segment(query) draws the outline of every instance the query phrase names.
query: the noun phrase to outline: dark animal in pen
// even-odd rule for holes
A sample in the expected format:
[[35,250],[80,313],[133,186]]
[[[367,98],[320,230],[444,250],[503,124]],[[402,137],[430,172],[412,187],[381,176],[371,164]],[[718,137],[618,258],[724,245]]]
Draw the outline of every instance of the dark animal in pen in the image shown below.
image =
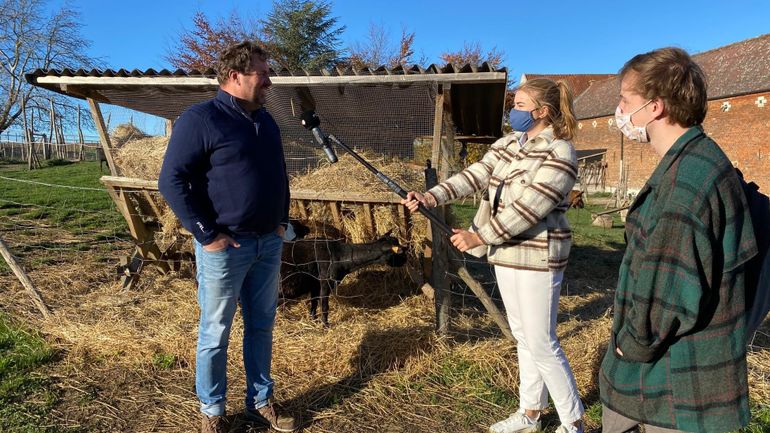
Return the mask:
[[103,166],[103,164],[107,165],[109,169],[109,166],[104,151],[101,147],[97,147],[96,150],[96,155],[100,165],[100,172],[102,172]]
[[290,221],[291,226],[296,238],[290,240],[297,240],[307,238],[318,238],[338,240],[344,240],[345,236],[344,233],[333,225],[327,223],[316,221],[303,221],[291,218]]
[[354,244],[338,239],[307,238],[284,243],[282,257],[280,295],[282,299],[295,299],[310,293],[310,315],[313,320],[318,319],[317,308],[320,300],[321,308],[321,322],[328,327],[329,296],[331,292],[345,276],[355,270],[374,264],[387,264],[392,267],[399,267],[405,265],[407,259],[404,249],[400,246],[396,238],[388,235],[370,243]]

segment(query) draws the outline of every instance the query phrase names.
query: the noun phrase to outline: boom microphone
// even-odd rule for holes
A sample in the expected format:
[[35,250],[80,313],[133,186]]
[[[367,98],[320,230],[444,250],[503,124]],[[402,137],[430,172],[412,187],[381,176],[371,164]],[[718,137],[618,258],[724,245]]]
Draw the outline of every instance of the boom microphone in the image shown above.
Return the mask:
[[320,120],[313,110],[306,110],[301,117],[301,122],[304,127],[312,132],[313,135],[316,140],[321,146],[325,153],[327,158],[330,163],[335,163],[339,160],[329,142],[328,136],[319,128],[320,124]]

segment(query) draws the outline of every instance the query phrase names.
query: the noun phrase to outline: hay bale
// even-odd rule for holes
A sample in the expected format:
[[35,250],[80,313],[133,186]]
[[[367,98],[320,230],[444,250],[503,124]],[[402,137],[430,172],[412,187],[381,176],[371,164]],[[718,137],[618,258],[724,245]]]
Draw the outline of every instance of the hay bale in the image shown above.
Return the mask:
[[158,179],[163,160],[170,137],[162,136],[143,136],[145,137],[125,141],[122,145],[113,151],[113,158],[119,174],[123,176],[151,180]]
[[113,147],[118,148],[122,146],[129,141],[133,140],[137,140],[149,137],[147,134],[131,123],[124,124],[121,124],[115,127],[110,136],[110,140]]
[[[339,191],[365,193],[377,200],[390,198],[393,192],[361,164],[348,154],[339,156],[339,162],[331,164],[324,160],[318,167],[309,170],[303,174],[293,176],[290,183],[292,189],[309,189],[321,192],[334,192]],[[370,153],[364,151],[359,154],[404,189],[424,190],[424,185],[422,169],[397,158],[386,158],[381,155]]]
[[[326,225],[335,227],[343,231],[351,242],[368,242],[391,231],[403,245],[410,245],[414,251],[420,250],[427,237],[427,220],[420,215],[413,217],[414,224],[409,234],[400,228],[398,215],[389,206],[375,206],[373,210],[374,230],[369,229],[361,204],[342,205],[343,221],[334,222],[331,211],[325,204],[315,202],[310,204],[303,214],[296,203],[292,203],[289,214],[294,218],[307,221],[316,227]],[[323,192],[345,192],[365,194],[374,201],[386,201],[394,196],[390,189],[350,155],[344,154],[335,165],[324,162],[313,170],[308,170],[305,174],[292,176],[289,183],[292,190],[301,189]],[[164,136],[150,136],[145,138],[127,140],[120,148],[116,148],[113,156],[119,173],[123,176],[144,179],[158,179],[169,138]],[[362,152],[362,156],[405,189],[424,190],[422,169],[397,158],[387,159],[380,155]],[[169,245],[184,238],[178,235],[181,225],[164,200],[160,200],[156,202],[161,212],[159,220],[162,226],[159,241],[161,245]]]
[[613,226],[613,221],[611,216],[606,214],[604,215],[599,215],[593,218],[592,225],[604,228],[612,228]]
[[[415,164],[424,165],[427,159],[432,159],[433,138],[430,136],[416,137],[412,145],[414,155],[413,160]],[[467,142],[465,146],[466,153],[465,162],[465,166],[472,164],[481,160],[486,152],[490,149],[490,144]],[[452,154],[455,160],[459,162],[459,156],[463,147],[462,142],[455,140],[452,149]],[[457,170],[460,164],[452,169]]]
[[[399,225],[399,218],[390,205],[374,206],[373,210],[374,230],[370,228],[362,205],[355,204],[343,205],[341,223],[334,222],[329,207],[314,203],[306,210],[308,219],[317,223],[339,226],[351,242],[366,242],[390,232],[404,245],[409,245],[411,251],[419,251],[428,236],[427,220],[419,214],[412,218],[413,226],[409,234]],[[350,155],[340,155],[338,163],[332,164],[324,161],[315,170],[308,170],[305,174],[293,176],[290,181],[291,190],[304,189],[320,192],[343,192],[365,194],[373,201],[386,201],[393,197],[393,192],[381,181]],[[384,158],[383,156],[360,151],[361,156],[406,190],[424,191],[424,176],[420,167],[396,158]],[[292,217],[303,219],[299,208],[294,206],[289,210]]]
[[[169,140],[167,136],[146,136],[142,138],[130,139],[114,150],[113,157],[119,174],[123,176],[148,180],[158,179],[163,160]],[[159,194],[153,194],[153,199],[160,212],[158,218],[161,228],[160,232],[155,233],[155,239],[161,249],[165,250],[174,244],[178,244],[177,248],[181,251],[193,251],[193,246],[190,236],[184,236],[179,232],[182,228],[181,224],[164,199]],[[132,125],[128,125],[120,131],[128,131]]]

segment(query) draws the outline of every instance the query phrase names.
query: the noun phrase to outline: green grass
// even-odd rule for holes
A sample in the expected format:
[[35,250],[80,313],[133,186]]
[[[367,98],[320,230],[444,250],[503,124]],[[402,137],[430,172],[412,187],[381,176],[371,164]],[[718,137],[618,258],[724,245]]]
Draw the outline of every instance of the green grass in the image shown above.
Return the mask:
[[[44,168],[30,171],[23,166],[3,166],[0,176],[49,184],[94,188],[100,191],[70,189],[18,182],[0,178],[0,220],[17,224],[26,220],[62,228],[78,235],[87,232],[87,237],[96,241],[128,236],[125,223],[98,179],[102,175],[96,162],[69,164],[55,161]],[[55,352],[35,333],[22,329],[0,313],[0,432],[73,432],[52,425],[51,412],[59,402],[59,396],[51,379],[46,378],[45,367],[55,359]],[[394,387],[397,391],[431,394],[435,404],[452,404],[455,410],[463,415],[461,423],[466,430],[476,427],[490,417],[478,407],[478,398],[513,411],[518,405],[517,395],[509,389],[498,385],[495,379],[495,372],[459,355],[449,355],[441,361],[439,369],[416,379],[400,382]],[[605,210],[604,205],[568,210],[567,216],[573,228],[574,245],[570,268],[574,270],[584,268],[609,274],[608,280],[613,280],[624,247],[623,230],[618,214],[614,214],[615,226],[610,229],[591,226],[591,214]],[[748,433],[770,432],[770,406],[755,405],[752,409],[752,422],[744,431]],[[452,204],[452,226],[468,228],[477,208],[469,201],[464,204]],[[159,370],[177,369],[178,359],[173,353],[159,352],[153,358],[153,366]],[[55,240],[42,239],[33,247],[17,247],[18,253],[33,256],[37,248],[56,249]],[[597,424],[601,422],[601,403],[588,400],[586,418]],[[85,243],[67,246],[78,250],[89,248]],[[442,390],[451,390],[451,403],[447,399]],[[0,260],[0,272],[7,270],[4,261]],[[448,424],[456,424],[458,419],[446,419]],[[41,257],[28,259],[43,261],[49,259]]]
[[[128,238],[127,225],[99,179],[103,175],[97,162],[72,163],[68,161],[53,160],[46,162],[45,167],[29,171],[25,166],[4,166],[0,173],[0,228],[22,231],[25,235],[30,234],[32,239],[14,246],[13,253],[23,258],[24,265],[33,267],[57,261],[57,252],[63,248],[70,251],[102,251],[116,247],[115,242],[98,242]],[[64,230],[73,235],[70,239],[62,240],[59,232],[48,232],[37,235],[28,230],[50,230]],[[4,260],[0,260],[0,273],[9,273],[10,269]]]
[[51,380],[46,377],[41,368],[54,360],[55,353],[40,336],[15,324],[6,316],[0,313],[0,432],[37,433],[55,433],[75,430],[61,428],[52,425],[50,413],[58,401],[58,395]]
[[[113,235],[126,233],[125,222],[116,209],[114,204],[99,180],[101,174],[98,163],[94,162],[71,163],[59,161],[49,161],[46,167],[30,171],[20,167],[0,172],[0,219],[13,216],[15,221],[34,221],[62,228],[76,234],[95,231]],[[74,189],[67,186],[91,189]]]
[[[451,390],[453,406],[457,412],[462,413],[461,423],[464,427],[469,428],[485,422],[489,415],[479,407],[478,400],[482,400],[513,411],[518,407],[518,400],[516,395],[509,389],[496,385],[495,372],[484,368],[478,363],[459,356],[448,356],[441,361],[439,369],[427,375],[420,380],[411,382],[409,386],[413,391],[431,393],[432,389]],[[446,404],[445,397],[439,397],[439,393],[433,393],[433,404]],[[446,422],[456,423],[458,419],[453,419]]]
[[766,433],[770,432],[770,406],[766,405],[754,405],[751,409],[751,420],[748,426],[740,431],[744,433]]
[[452,226],[465,228],[469,227],[478,208],[478,205],[474,205],[471,201],[467,201],[466,204],[455,203],[449,206],[451,214],[448,220]]
[[[591,225],[592,219],[592,214],[607,210],[605,206],[597,205],[589,205],[582,209],[569,209],[567,213],[567,217],[574,231],[575,240],[575,244],[596,246],[609,244],[615,247],[620,246],[624,246],[625,242],[623,236],[623,224],[618,213],[612,214],[614,225],[612,229],[607,229]],[[456,227],[469,227],[478,207],[469,201],[464,204],[455,203],[450,206],[451,212],[451,216],[448,218],[451,224]]]
[[156,353],[153,357],[153,364],[157,369],[162,370],[170,370],[174,368],[176,364],[177,360],[176,356],[174,354],[166,353]]
[[[770,432],[770,406],[764,405],[753,405],[751,408],[751,419],[748,426],[738,431],[738,433],[766,433]],[[585,417],[597,424],[601,424],[602,412],[602,403],[597,401],[586,408]]]

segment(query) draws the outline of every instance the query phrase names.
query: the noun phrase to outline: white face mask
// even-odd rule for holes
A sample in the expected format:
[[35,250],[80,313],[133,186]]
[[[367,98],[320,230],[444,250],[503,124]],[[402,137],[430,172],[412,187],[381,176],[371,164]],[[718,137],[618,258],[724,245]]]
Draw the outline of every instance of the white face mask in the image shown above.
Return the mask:
[[649,142],[649,137],[646,128],[649,122],[643,126],[634,126],[631,120],[632,115],[641,110],[653,100],[649,100],[639,108],[628,114],[623,114],[619,105],[616,109],[615,116],[616,125],[624,135],[630,139],[641,143],[645,143]]

